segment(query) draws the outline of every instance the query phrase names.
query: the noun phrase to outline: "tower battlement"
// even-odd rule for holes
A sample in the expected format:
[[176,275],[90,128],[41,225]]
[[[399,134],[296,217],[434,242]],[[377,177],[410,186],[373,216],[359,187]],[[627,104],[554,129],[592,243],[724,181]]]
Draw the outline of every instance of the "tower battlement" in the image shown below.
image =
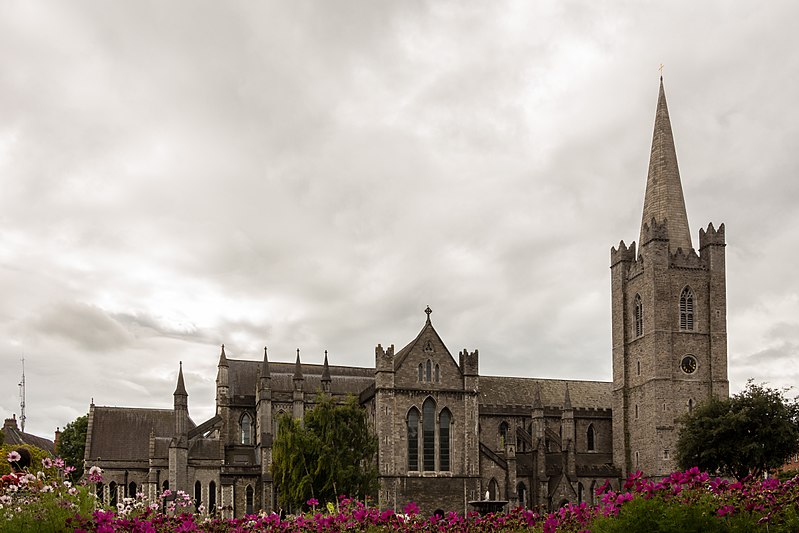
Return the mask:
[[375,349],[375,366],[377,371],[394,371],[394,346],[393,344],[384,349],[381,344],[378,344]]
[[459,365],[464,375],[478,375],[478,365],[479,353],[477,349],[469,353],[467,349],[463,349],[459,354]]
[[685,268],[692,269],[703,268],[705,265],[700,257],[693,248],[686,252],[682,248],[678,248],[676,252],[670,255],[669,267],[674,268]]
[[610,266],[612,267],[621,262],[634,262],[636,258],[636,244],[634,240],[628,248],[622,239],[619,244],[618,248],[612,247],[610,254]]
[[648,223],[643,223],[641,230],[641,239],[640,246],[642,247],[653,241],[669,242],[668,219],[664,219],[662,223],[659,223],[653,216]]
[[708,224],[707,229],[700,229],[699,235],[700,241],[700,245],[699,247],[700,251],[708,246],[726,246],[725,237],[725,227],[723,222],[716,231],[712,222]]

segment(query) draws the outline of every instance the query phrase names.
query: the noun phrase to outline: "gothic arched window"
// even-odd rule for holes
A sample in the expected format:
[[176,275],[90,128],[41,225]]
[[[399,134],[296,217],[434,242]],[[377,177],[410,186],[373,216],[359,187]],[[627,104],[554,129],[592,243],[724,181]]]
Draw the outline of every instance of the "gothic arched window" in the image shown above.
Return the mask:
[[128,493],[129,497],[134,498],[136,498],[137,492],[137,486],[135,482],[131,481],[129,484],[128,489]]
[[436,410],[435,403],[432,398],[428,398],[423,405],[422,421],[423,431],[423,469],[426,471],[435,471],[435,433],[436,427],[435,412]]
[[240,431],[240,443],[244,445],[252,445],[252,424],[251,419],[249,415],[245,413],[240,420],[241,433]]
[[437,363],[435,366],[435,381],[436,383],[440,383],[440,367]]
[[431,360],[427,360],[426,364],[425,373],[425,381],[429,383],[430,382],[432,381],[432,364]]
[[448,409],[444,409],[440,414],[439,421],[439,471],[450,471],[450,437],[451,415]]
[[639,337],[643,335],[643,306],[641,298],[639,294],[636,294],[634,300],[634,328],[635,338]]
[[694,297],[692,289],[687,286],[681,292],[679,303],[680,309],[680,330],[685,331],[690,331],[694,330]]
[[416,408],[412,408],[408,413],[407,424],[408,456],[408,471],[419,471],[419,413]]
[[422,363],[419,363],[418,368],[418,382],[423,382],[424,378],[424,374],[423,365]]
[[109,485],[109,504],[112,508],[116,508],[118,499],[117,494],[117,486],[116,482],[112,481]]
[[595,451],[595,433],[594,429],[593,424],[589,424],[587,431],[587,451]]
[[503,421],[499,426],[500,448],[504,449],[506,443],[508,438],[509,426],[507,422]]
[[521,507],[527,507],[527,492],[525,484],[521,481],[517,486],[517,494],[518,502]]
[[250,515],[254,514],[254,490],[251,485],[247,485],[245,493],[246,493],[246,507],[245,514]]
[[215,516],[216,510],[216,485],[215,481],[210,481],[208,489],[208,513]]
[[199,512],[199,508],[202,503],[202,488],[201,481],[197,480],[194,487],[194,494],[195,512]]

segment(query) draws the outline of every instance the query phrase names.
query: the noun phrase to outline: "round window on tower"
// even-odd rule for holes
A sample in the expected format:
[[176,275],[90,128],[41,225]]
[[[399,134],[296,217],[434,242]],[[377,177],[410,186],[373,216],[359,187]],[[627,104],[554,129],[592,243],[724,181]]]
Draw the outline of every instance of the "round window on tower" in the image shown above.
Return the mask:
[[683,372],[687,374],[691,374],[695,372],[697,368],[697,362],[695,358],[691,355],[687,355],[681,360],[680,367]]

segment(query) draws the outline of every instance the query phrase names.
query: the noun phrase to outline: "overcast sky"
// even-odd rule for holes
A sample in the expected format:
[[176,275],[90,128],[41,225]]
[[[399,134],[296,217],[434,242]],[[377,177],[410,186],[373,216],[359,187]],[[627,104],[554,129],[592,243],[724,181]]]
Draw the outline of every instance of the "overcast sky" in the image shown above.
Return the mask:
[[780,387],[797,383],[799,335],[799,209],[799,92],[799,4],[792,1],[716,2],[450,2],[306,1],[277,2],[52,1],[6,0],[0,4],[0,401],[4,418],[19,411],[18,387],[24,355],[27,380],[27,431],[47,437],[87,410],[92,397],[97,405],[171,408],[179,360],[183,361],[192,419],[199,423],[212,415],[219,344],[231,358],[259,359],[266,344],[272,361],[292,361],[298,347],[304,362],[320,363],[327,349],[332,364],[372,366],[375,344],[403,346],[420,331],[429,304],[434,325],[454,355],[462,348],[479,349],[482,374],[606,380],[611,378],[609,249],[638,237],[661,62],[694,245],[700,228],[724,222],[727,228],[729,368],[733,393],[750,378]]

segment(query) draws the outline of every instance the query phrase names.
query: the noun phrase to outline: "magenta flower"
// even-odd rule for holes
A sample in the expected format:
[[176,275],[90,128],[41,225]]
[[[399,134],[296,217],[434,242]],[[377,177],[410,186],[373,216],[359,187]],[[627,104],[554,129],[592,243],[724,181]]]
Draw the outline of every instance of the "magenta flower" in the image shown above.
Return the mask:
[[314,507],[319,504],[318,500],[314,498],[310,498],[306,503],[307,503],[307,505]]

